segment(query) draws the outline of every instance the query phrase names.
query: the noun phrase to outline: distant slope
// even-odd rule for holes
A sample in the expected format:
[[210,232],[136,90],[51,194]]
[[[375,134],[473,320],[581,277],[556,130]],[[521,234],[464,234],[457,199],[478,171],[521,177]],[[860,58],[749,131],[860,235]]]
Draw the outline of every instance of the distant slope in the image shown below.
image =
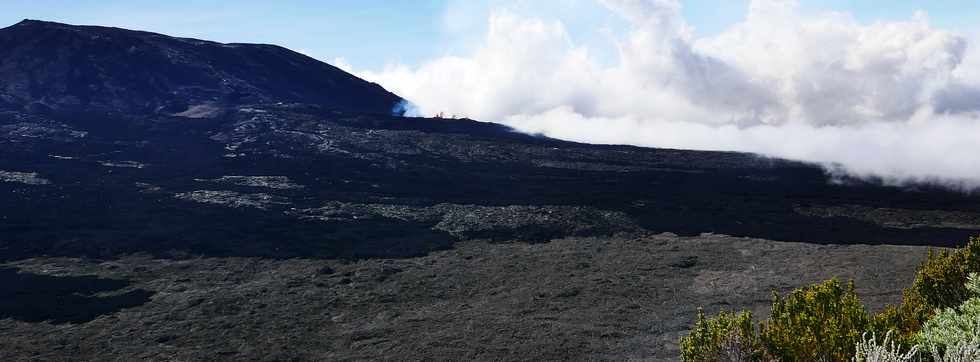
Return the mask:
[[502,125],[466,120],[407,118],[389,115],[397,96],[325,64],[278,47],[261,45],[227,45],[110,28],[84,27],[28,21],[0,31],[0,107],[0,261],[49,256],[106,258],[135,253],[181,258],[188,255],[329,258],[409,257],[451,247],[459,240],[481,240],[542,242],[564,237],[669,232],[686,236],[714,233],[774,240],[820,243],[875,243],[953,246],[980,231],[980,197],[923,186],[913,190],[859,181],[831,183],[823,169],[809,164],[729,152],[708,152],[581,144],[516,133]]
[[226,105],[277,102],[293,102],[315,104],[328,108],[360,112],[388,114],[401,99],[378,85],[364,81],[335,67],[278,46],[253,44],[225,44],[108,27],[78,26],[31,20],[27,20],[0,30],[0,107],[38,111],[94,111],[127,114],[172,114],[184,112],[192,116],[200,116]]

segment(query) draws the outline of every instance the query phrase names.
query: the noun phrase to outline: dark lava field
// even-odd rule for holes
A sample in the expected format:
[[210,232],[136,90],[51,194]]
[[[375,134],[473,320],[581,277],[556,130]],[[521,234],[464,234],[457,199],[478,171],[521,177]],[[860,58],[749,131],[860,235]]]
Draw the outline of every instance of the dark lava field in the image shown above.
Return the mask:
[[295,52],[269,45],[225,44],[117,29],[25,21],[0,32],[0,360],[449,360],[676,359],[676,342],[693,320],[695,309],[753,308],[763,314],[772,290],[784,291],[834,276],[857,279],[860,294],[876,308],[896,301],[928,247],[955,247],[980,231],[980,197],[926,185],[893,187],[873,181],[833,177],[820,166],[747,154],[590,145],[516,133],[503,125],[467,120],[398,117],[401,99],[377,86]]

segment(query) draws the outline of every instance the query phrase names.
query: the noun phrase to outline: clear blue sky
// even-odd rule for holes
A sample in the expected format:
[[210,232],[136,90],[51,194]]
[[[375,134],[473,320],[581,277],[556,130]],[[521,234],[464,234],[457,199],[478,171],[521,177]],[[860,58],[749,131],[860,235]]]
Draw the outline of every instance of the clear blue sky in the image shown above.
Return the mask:
[[[258,1],[173,0],[165,1],[130,0],[2,0],[0,26],[6,26],[27,18],[82,24],[109,25],[226,42],[254,42],[279,44],[328,61],[340,57],[358,69],[377,69],[388,63],[415,64],[436,56],[460,51],[482,34],[488,13],[494,8],[505,7],[519,13],[558,18],[564,21],[578,42],[601,42],[600,27],[615,28],[623,26],[619,19],[604,10],[593,0],[300,0]],[[805,11],[831,10],[849,12],[862,21],[909,19],[916,10],[927,10],[934,25],[957,31],[976,32],[980,26],[980,1],[972,0],[801,0]],[[721,31],[744,17],[749,0],[682,0],[686,19],[701,36]]]

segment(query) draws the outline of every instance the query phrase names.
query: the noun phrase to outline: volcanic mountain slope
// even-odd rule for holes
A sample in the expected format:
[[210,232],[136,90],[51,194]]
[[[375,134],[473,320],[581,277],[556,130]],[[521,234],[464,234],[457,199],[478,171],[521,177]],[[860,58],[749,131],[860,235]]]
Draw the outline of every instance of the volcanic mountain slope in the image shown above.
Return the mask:
[[225,44],[193,39],[175,38],[152,33],[93,26],[76,26],[31,20],[26,20],[0,31],[0,104],[24,109],[56,111],[97,111],[121,114],[182,114],[190,116],[203,116],[219,111],[224,104],[251,102],[301,102],[354,111],[387,114],[400,102],[400,98],[377,85],[365,82],[332,66],[278,46],[253,44]]
[[[159,350],[158,359],[254,359],[273,349],[241,350],[246,344],[215,337],[247,320],[260,323],[246,331],[250,340],[277,341],[279,335],[301,320],[321,326],[330,338],[302,340],[323,356],[356,359],[384,356],[379,346],[410,340],[422,330],[441,330],[458,344],[446,346],[437,335],[415,351],[436,351],[451,359],[468,359],[471,343],[497,348],[477,357],[494,359],[547,349],[539,343],[507,350],[537,325],[528,315],[552,321],[589,313],[591,306],[622,321],[596,329],[601,321],[567,321],[579,329],[565,341],[586,343],[573,350],[551,343],[542,359],[582,356],[591,348],[633,349],[652,329],[625,320],[624,313],[664,313],[657,346],[673,344],[697,305],[752,307],[769,294],[769,285],[780,290],[833,273],[875,279],[870,294],[878,297],[900,295],[895,285],[920,255],[889,247],[887,257],[866,246],[780,244],[762,239],[829,244],[895,244],[952,246],[980,230],[980,197],[925,186],[901,188],[831,177],[817,166],[745,154],[580,144],[516,133],[504,126],[470,120],[407,118],[390,115],[399,97],[316,60],[273,46],[223,44],[117,29],[26,21],[0,31],[0,278],[12,282],[0,284],[0,355],[15,360],[44,353],[53,359],[71,358],[73,353],[141,360],[138,351]],[[498,328],[477,339],[460,339],[458,316],[481,315]],[[97,343],[111,329],[146,332],[122,349]],[[468,310],[479,303],[500,313],[438,314],[447,306]],[[735,297],[710,293],[716,283],[753,292]],[[84,334],[62,335],[56,323],[81,323]],[[422,314],[395,326],[398,315],[389,315],[393,302],[406,315]],[[520,288],[510,292],[500,271],[519,276]],[[41,352],[32,336],[66,348]],[[758,282],[745,287],[724,277],[735,274]],[[165,358],[175,347],[203,355]],[[672,352],[657,348],[652,354],[669,359]],[[629,309],[639,300],[658,304]],[[557,304],[538,303],[543,298],[560,298]],[[175,331],[197,331],[192,340]],[[834,256],[809,261],[811,253]],[[528,245],[560,239],[564,244]],[[284,356],[311,356],[276,350]]]
[[[820,243],[900,243],[945,245],[962,240],[977,228],[976,199],[937,190],[908,191],[866,184],[832,185],[820,168],[745,154],[700,152],[583,145],[515,134],[499,126],[462,120],[413,119],[345,113],[298,105],[254,105],[237,107],[218,119],[194,120],[163,116],[130,118],[47,118],[12,111],[0,117],[0,169],[6,182],[1,183],[3,258],[58,254],[100,257],[143,251],[157,254],[175,251],[211,255],[346,257],[411,256],[450,246],[456,240],[468,238],[544,240],[569,235],[581,236],[640,230],[695,235],[706,232]],[[901,220],[922,213],[953,213],[967,219],[955,227],[917,220],[908,227],[849,216],[841,211],[857,208],[900,210]]]
[[[398,97],[325,64],[274,46],[221,44],[118,29],[26,21],[0,31],[0,89],[10,106],[0,116],[0,227],[0,259],[50,255],[107,257],[134,252],[291,257],[360,257],[420,255],[467,238],[543,241],[567,235],[582,236],[641,230],[692,235],[708,232],[781,240],[826,243],[891,243],[949,245],[980,228],[978,198],[929,188],[910,190],[859,182],[833,184],[822,169],[810,165],[743,154],[585,145],[514,133],[504,126],[467,120],[404,118],[378,113],[391,107]],[[221,107],[221,111],[198,114],[158,112],[164,102]],[[855,217],[852,211],[869,209],[896,210],[880,220]],[[954,225],[936,223],[946,213],[965,220]]]

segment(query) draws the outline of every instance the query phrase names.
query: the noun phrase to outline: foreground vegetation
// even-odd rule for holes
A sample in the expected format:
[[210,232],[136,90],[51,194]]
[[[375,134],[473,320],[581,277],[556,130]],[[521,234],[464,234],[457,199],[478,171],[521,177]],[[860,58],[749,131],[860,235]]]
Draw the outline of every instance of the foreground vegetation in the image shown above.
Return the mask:
[[707,319],[702,310],[692,331],[681,340],[682,359],[686,361],[927,361],[980,361],[980,246],[980,237],[974,237],[964,247],[950,251],[932,252],[920,268],[912,285],[904,291],[902,303],[877,314],[868,313],[854,291],[854,284],[833,280],[799,289],[784,297],[774,293],[770,318],[757,322],[750,312],[724,312]]

